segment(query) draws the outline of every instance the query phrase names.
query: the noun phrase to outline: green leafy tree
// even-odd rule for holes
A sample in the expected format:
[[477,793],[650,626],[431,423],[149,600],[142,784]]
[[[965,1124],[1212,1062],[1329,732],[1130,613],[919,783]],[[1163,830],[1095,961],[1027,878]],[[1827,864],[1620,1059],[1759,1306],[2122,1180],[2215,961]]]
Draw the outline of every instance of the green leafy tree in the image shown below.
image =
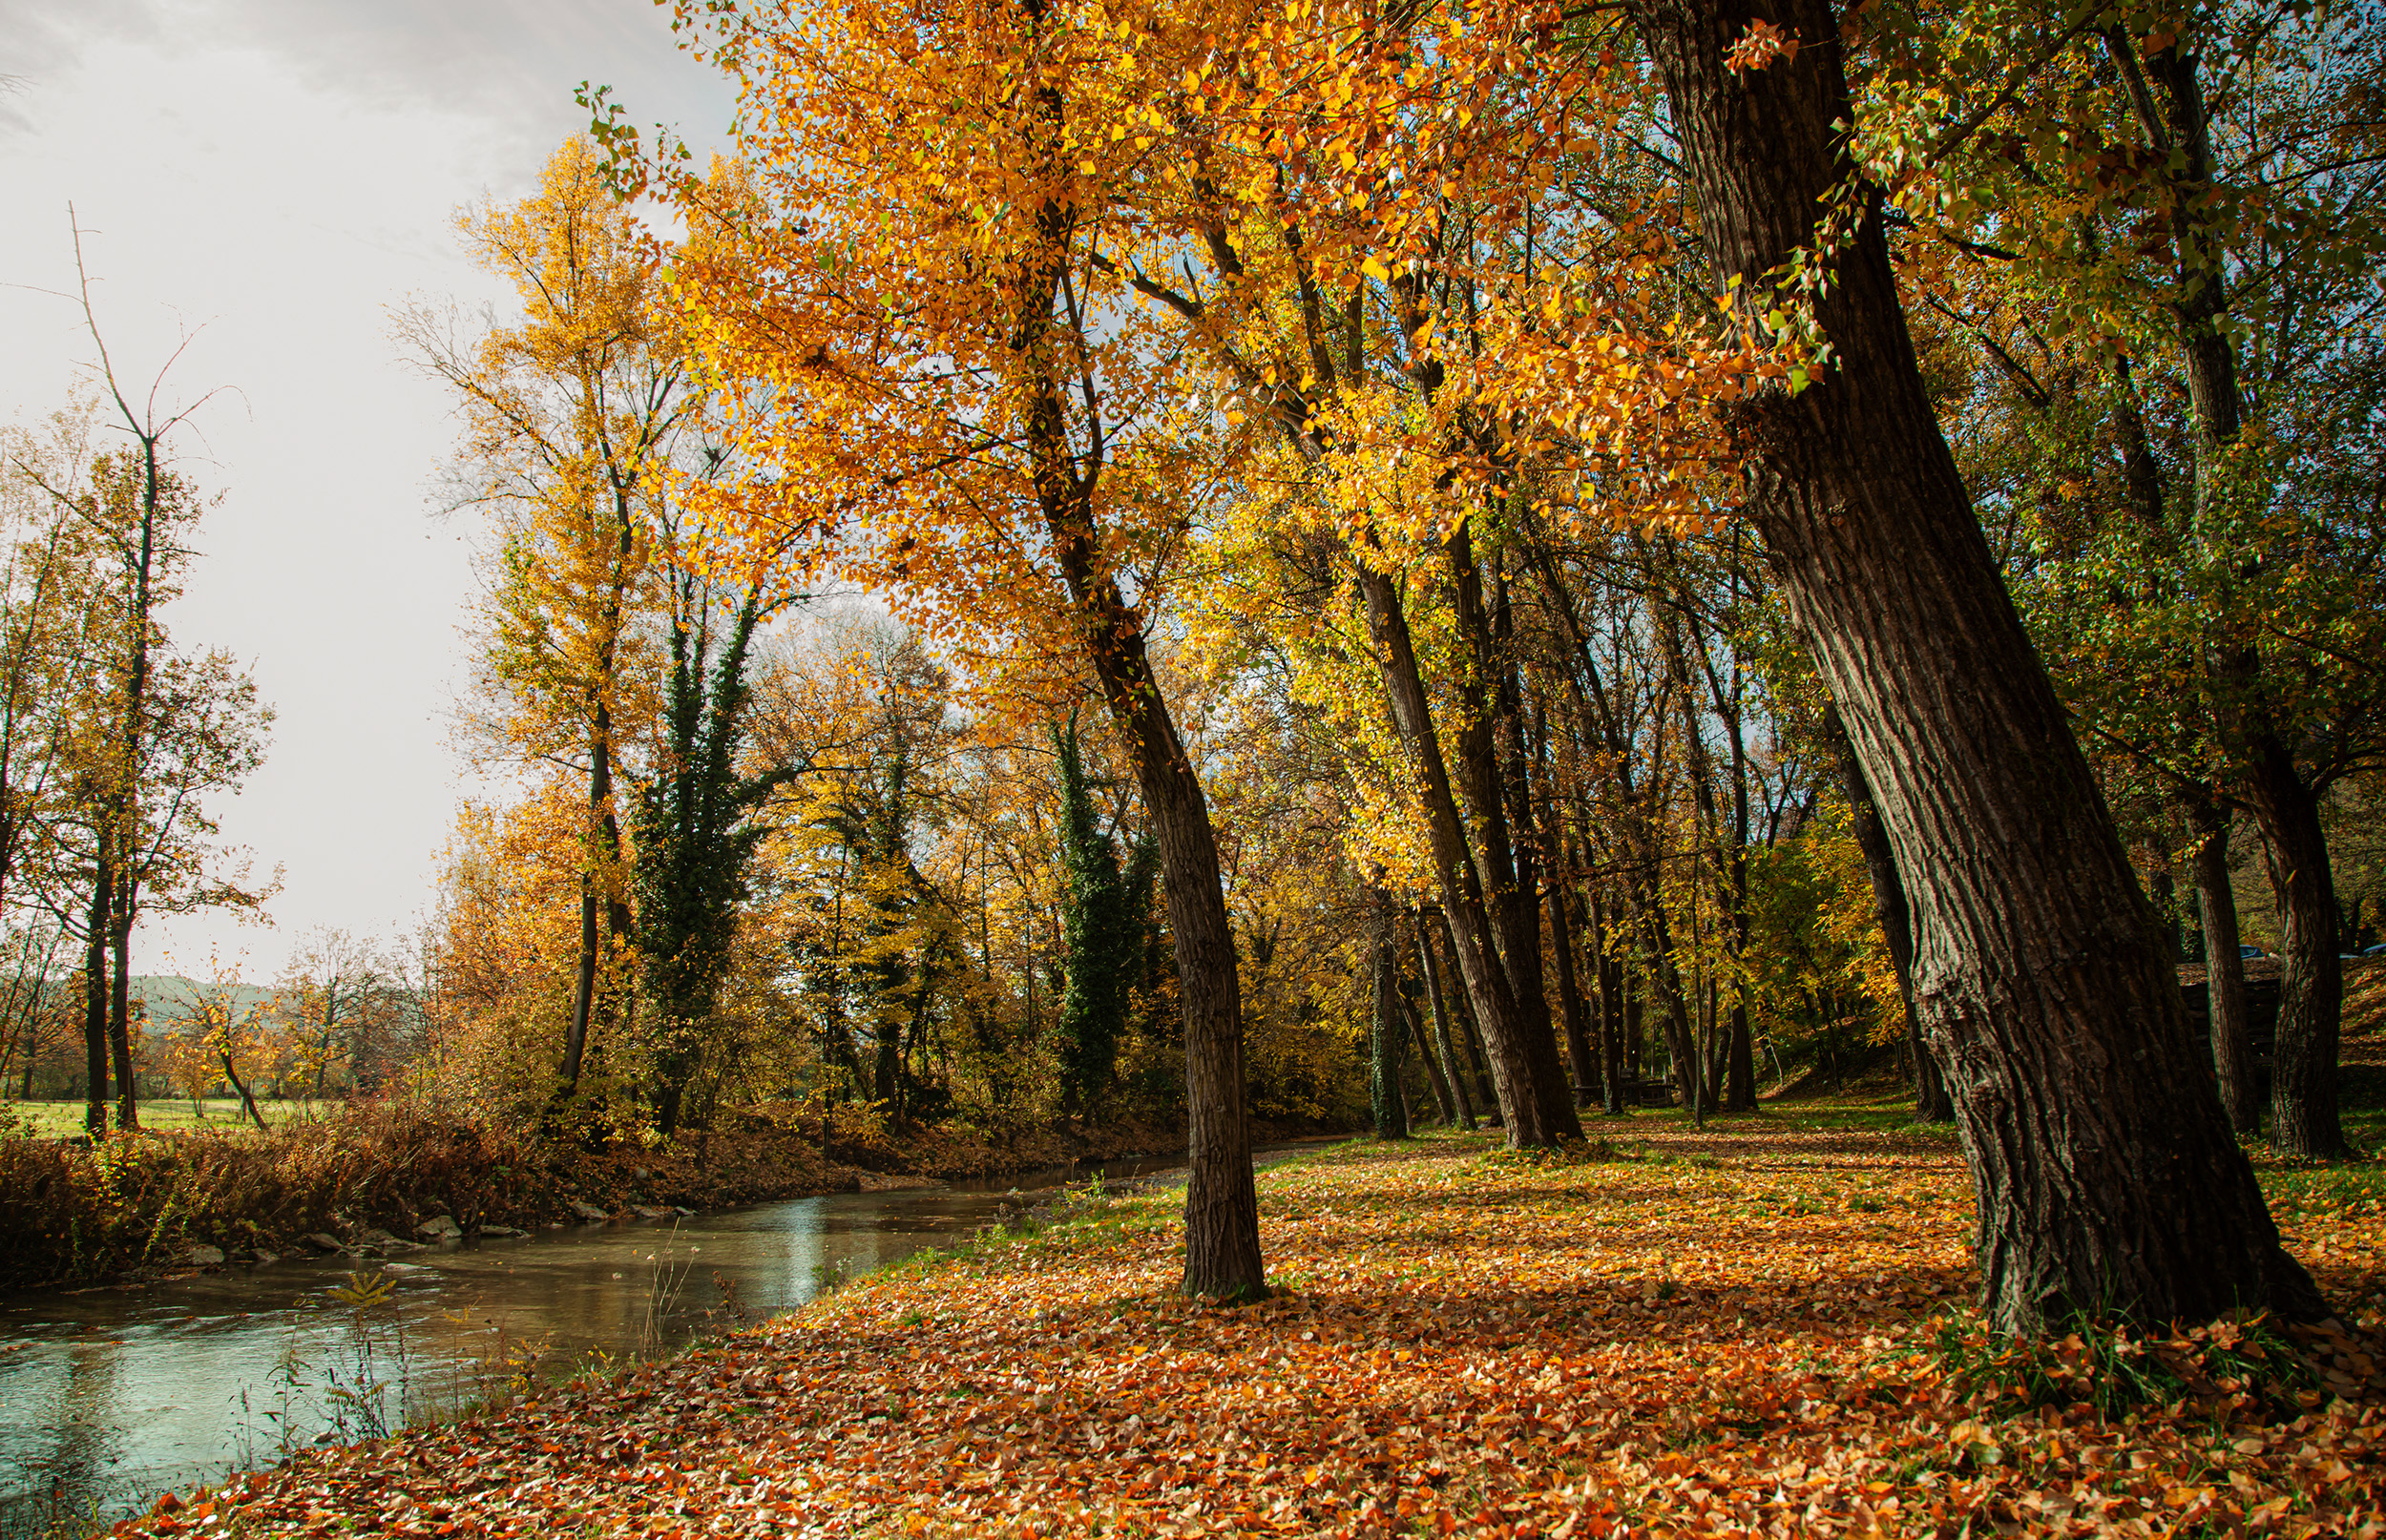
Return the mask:
[[651,775],[635,778],[633,805],[635,932],[655,1040],[658,1130],[667,1135],[680,1126],[688,1083],[701,1064],[731,952],[753,857],[767,829],[751,816],[785,777],[774,770],[741,775],[738,763],[749,690],[745,665],[762,607],[757,593],[749,592],[719,635],[701,576],[683,572],[677,582],[681,614],[670,633],[658,766]]

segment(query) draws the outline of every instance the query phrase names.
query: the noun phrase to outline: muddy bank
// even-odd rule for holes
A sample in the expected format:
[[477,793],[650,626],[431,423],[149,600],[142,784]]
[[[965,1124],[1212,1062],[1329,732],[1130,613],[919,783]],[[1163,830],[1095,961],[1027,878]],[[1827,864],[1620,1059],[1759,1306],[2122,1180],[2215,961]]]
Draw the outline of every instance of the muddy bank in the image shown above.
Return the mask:
[[[496,1237],[617,1216],[652,1217],[747,1204],[1182,1151],[1182,1126],[1153,1121],[1072,1122],[1003,1135],[950,1127],[890,1131],[860,1115],[792,1107],[752,1109],[703,1134],[658,1147],[589,1149],[399,1103],[359,1105],[262,1133],[139,1133],[111,1136],[94,1147],[28,1138],[0,1139],[0,1290],[136,1282],[307,1253],[387,1257],[461,1235]],[[1324,1131],[1266,1125],[1253,1130],[1260,1140]]]

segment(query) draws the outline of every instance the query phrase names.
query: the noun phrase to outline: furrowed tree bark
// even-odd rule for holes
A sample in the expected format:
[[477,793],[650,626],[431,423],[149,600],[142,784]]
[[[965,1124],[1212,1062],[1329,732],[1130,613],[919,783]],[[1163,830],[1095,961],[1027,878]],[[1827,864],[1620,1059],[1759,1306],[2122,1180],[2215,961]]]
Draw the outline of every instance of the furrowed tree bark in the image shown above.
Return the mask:
[[2214,1069],[2221,1100],[2234,1130],[2242,1136],[2260,1134],[2260,1101],[2252,1069],[2245,971],[2229,862],[2228,819],[2221,810],[2205,801],[2190,813],[2203,841],[2193,859],[2193,871],[2205,938],[2208,1013]]
[[[2092,775],[2001,583],[1923,385],[1905,326],[1875,204],[1830,259],[1834,281],[1813,303],[1835,355],[1816,385],[1795,395],[1769,384],[1737,411],[1754,519],[1781,591],[1844,718],[1914,903],[1920,939],[1915,979],[1924,1031],[1948,1070],[1976,1193],[1983,1298],[1999,1328],[2034,1332],[2079,1312],[2108,1308],[2153,1321],[2208,1319],[2243,1305],[2267,1305],[2294,1320],[2326,1313],[2312,1279],[2287,1253],[2196,1057],[2176,982]],[[1827,0],[1788,0],[1761,10],[1748,0],[1629,0],[1627,11],[1664,81],[1719,284],[1735,278],[1746,323],[1777,302],[1766,274],[1814,240],[1818,211],[1843,173],[1833,123],[1853,120]],[[1735,74],[1726,53],[1760,19],[1807,41],[1795,56]]]
[[1822,717],[1823,735],[1831,748],[1843,793],[1851,808],[1851,830],[1864,858],[1874,899],[1875,919],[1883,933],[1903,1003],[1908,1051],[1915,1071],[1917,1121],[1949,1122],[1955,1115],[1943,1074],[1922,1033],[1914,983],[1914,951],[1910,905],[1878,810],[1834,703],[1826,703]]
[[1088,538],[1086,521],[1057,521],[1056,538],[1090,653],[1116,727],[1134,760],[1146,820],[1158,845],[1178,970],[1180,1009],[1185,1036],[1189,1180],[1185,1208],[1186,1256],[1183,1290],[1189,1297],[1252,1301],[1267,1294],[1260,1245],[1245,1096],[1246,1082],[1237,959],[1206,801],[1152,674],[1139,620],[1109,577],[1094,573]]
[[2352,1153],[2341,1127],[2337,1091],[2342,974],[2335,935],[2335,900],[2325,832],[2318,819],[2317,803],[2296,771],[2287,746],[2273,739],[2254,745],[2246,787],[2269,841],[2271,882],[2282,922],[2281,949],[2283,959],[2278,1019],[2272,1054],[2271,1144],[2281,1153],[2308,1158],[2342,1158]]

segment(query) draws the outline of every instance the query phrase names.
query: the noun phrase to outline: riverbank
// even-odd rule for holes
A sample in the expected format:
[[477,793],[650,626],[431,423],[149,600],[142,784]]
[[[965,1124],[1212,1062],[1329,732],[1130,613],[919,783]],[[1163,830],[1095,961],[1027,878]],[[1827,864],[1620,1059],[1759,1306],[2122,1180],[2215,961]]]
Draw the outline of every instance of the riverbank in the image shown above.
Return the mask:
[[2228,1331],[2143,1345],[2133,1363],[2170,1363],[2179,1387],[2148,1405],[2093,1405],[2112,1384],[2069,1342],[2034,1366],[2074,1383],[2039,1405],[1972,1336],[1968,1182],[1946,1142],[1878,1128],[1872,1110],[1806,1110],[1690,1129],[1655,1116],[1602,1127],[1621,1142],[1596,1158],[1521,1159],[1463,1136],[1333,1147],[1260,1175],[1263,1240],[1281,1294],[1228,1311],[1178,1300],[1180,1194],[1078,1199],[1046,1226],[871,1275],[760,1331],[613,1379],[587,1379],[478,1418],[314,1455],[209,1492],[166,1500],[119,1533],[715,1534],[1389,1533],[1597,1536],[1628,1523],[1636,1532],[2158,1532],[2370,1533],[2379,1511],[2386,1279],[2376,1172],[2271,1173],[2282,1225],[2349,1319],[2351,1336],[2305,1339],[2326,1378],[2269,1383]]
[[1005,1139],[953,1127],[890,1132],[851,1111],[823,1121],[818,1109],[759,1109],[698,1139],[593,1151],[394,1102],[347,1106],[268,1129],[115,1134],[94,1146],[26,1137],[0,1138],[0,1290],[142,1282],[201,1268],[247,1265],[305,1252],[384,1258],[457,1236],[512,1234],[618,1217],[647,1217],[1182,1150],[1182,1130],[1161,1123],[1125,1120],[1029,1130]]

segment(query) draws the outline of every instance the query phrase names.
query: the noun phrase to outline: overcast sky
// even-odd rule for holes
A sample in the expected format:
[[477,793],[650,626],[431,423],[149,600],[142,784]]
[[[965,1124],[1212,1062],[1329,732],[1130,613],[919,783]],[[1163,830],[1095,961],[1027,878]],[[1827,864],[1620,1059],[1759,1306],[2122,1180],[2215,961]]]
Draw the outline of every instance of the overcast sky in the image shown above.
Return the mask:
[[471,590],[470,526],[432,517],[431,489],[455,428],[440,391],[407,368],[388,338],[386,308],[415,295],[502,301],[507,297],[461,259],[450,227],[459,204],[524,196],[553,147],[586,121],[572,94],[581,79],[611,83],[640,123],[671,121],[700,144],[718,143],[731,108],[724,83],[676,51],[664,13],[641,0],[0,0],[0,418],[34,423],[61,404],[94,353],[72,306],[30,289],[73,289],[72,200],[118,376],[145,385],[187,330],[199,335],[168,381],[168,403],[228,386],[175,442],[183,468],[224,499],[204,524],[186,596],[163,616],[178,645],[228,647],[248,664],[279,717],[265,766],[238,801],[220,803],[225,836],[283,875],[269,928],[195,918],[144,923],[136,969],[198,973],[213,951],[265,978],[310,926],[391,935],[421,918],[464,779],[446,723],[468,664],[459,627]]

